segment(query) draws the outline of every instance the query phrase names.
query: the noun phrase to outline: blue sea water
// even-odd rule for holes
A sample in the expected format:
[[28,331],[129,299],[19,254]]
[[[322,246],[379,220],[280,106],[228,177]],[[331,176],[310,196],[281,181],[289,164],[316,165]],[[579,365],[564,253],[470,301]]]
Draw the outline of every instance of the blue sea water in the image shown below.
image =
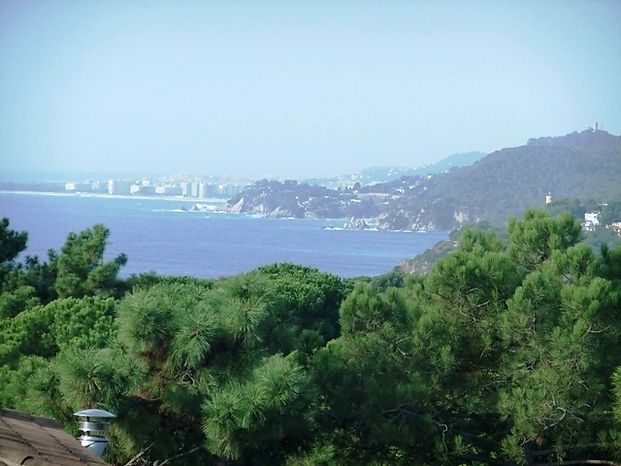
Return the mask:
[[262,265],[280,262],[290,262],[310,266],[345,277],[382,274],[389,271],[403,259],[413,257],[447,237],[445,233],[332,230],[323,228],[328,226],[341,227],[343,220],[307,219],[268,219],[245,215],[211,212],[194,212],[190,210],[194,202],[180,199],[138,198],[116,198],[87,196],[0,192],[0,217],[9,217],[13,229],[26,230],[29,235],[27,254],[46,257],[48,248],[59,250],[69,232],[78,232],[97,223],[104,223],[111,231],[106,255],[109,259],[122,252],[127,253],[129,260],[122,272],[122,276],[151,271],[167,275],[187,275],[204,278],[213,278],[246,272]]

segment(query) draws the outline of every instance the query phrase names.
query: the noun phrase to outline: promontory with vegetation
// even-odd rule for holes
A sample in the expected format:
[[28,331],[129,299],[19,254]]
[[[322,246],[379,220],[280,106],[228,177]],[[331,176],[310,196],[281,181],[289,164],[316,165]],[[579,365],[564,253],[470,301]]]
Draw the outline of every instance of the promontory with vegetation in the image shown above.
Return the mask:
[[27,233],[12,230],[8,218],[0,221],[0,407],[57,418],[75,433],[74,411],[88,407],[104,408],[118,415],[109,432],[110,443],[105,458],[114,465],[307,465],[526,465],[621,464],[621,329],[621,249],[602,248],[598,255],[581,240],[581,225],[568,214],[552,217],[542,211],[528,211],[521,219],[511,219],[504,235],[473,229],[462,231],[454,251],[432,266],[425,277],[396,272],[373,278],[346,279],[294,264],[275,264],[233,277],[209,280],[148,274],[122,279],[117,274],[129,258],[103,259],[109,231],[102,224],[70,235],[59,252],[51,251],[46,259],[17,256],[27,245]]
[[252,185],[229,201],[230,211],[260,214],[270,217],[311,217],[363,219],[349,223],[351,227],[375,227],[388,230],[449,230],[467,224],[487,221],[494,225],[505,226],[510,216],[521,215],[527,208],[544,207],[548,193],[555,201],[569,198],[588,199],[603,203],[621,199],[621,138],[601,130],[588,129],[559,137],[547,137],[529,140],[527,145],[496,151],[468,166],[453,168],[443,173],[401,177],[397,180],[364,185],[359,183],[344,189],[333,189],[294,181],[280,182],[263,180]]

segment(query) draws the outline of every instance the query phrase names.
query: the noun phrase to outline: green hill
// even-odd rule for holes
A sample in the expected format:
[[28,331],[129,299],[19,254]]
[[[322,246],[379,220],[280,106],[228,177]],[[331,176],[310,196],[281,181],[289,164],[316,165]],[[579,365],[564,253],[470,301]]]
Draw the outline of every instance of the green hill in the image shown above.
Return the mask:
[[[384,221],[389,224],[396,215],[405,216],[412,227],[447,228],[463,222],[489,221],[494,224],[504,224],[509,217],[521,214],[528,207],[544,207],[546,193],[551,193],[554,199],[569,198],[593,199],[602,202],[621,199],[621,138],[602,131],[587,130],[560,137],[532,139],[525,145],[496,151],[471,166],[460,168],[428,180],[425,191],[418,189],[398,200],[384,217]],[[398,222],[403,223],[403,217]]]

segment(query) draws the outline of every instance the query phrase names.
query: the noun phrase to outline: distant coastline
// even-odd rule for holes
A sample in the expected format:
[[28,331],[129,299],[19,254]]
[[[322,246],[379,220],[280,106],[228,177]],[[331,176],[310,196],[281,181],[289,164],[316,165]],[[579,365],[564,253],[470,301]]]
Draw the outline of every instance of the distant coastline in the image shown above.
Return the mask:
[[[154,271],[164,275],[185,275],[203,278],[215,278],[249,271],[263,265],[281,262],[291,262],[309,266],[345,277],[372,276],[390,271],[406,258],[417,255],[447,237],[444,233],[426,234],[396,234],[391,232],[342,230],[333,232],[322,230],[323,226],[341,227],[344,219],[306,219],[266,218],[260,215],[191,210],[196,201],[186,199],[149,197],[145,199],[119,196],[113,198],[106,195],[78,195],[13,192],[0,191],[0,217],[7,217],[18,231],[25,231],[29,233],[27,254],[45,258],[49,248],[60,250],[69,232],[77,233],[100,222],[111,230],[108,253],[113,257],[124,252],[130,258],[122,273],[126,276]],[[224,206],[220,201],[216,206]]]
[[155,201],[159,200],[170,201],[178,201],[191,204],[202,203],[216,203],[227,204],[227,198],[200,198],[202,199],[189,198],[181,196],[157,196],[135,195],[108,194],[100,193],[82,193],[62,192],[40,191],[8,190],[0,190],[0,194],[11,194],[45,196],[70,197],[77,198],[75,197],[112,199],[123,199],[146,200]]

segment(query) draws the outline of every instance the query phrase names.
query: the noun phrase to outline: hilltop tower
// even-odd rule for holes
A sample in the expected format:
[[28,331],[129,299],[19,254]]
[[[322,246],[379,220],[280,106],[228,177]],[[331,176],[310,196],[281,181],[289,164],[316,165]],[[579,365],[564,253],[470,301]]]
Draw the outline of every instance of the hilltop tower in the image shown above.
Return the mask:
[[545,197],[545,204],[547,205],[552,203],[552,196],[550,191]]

